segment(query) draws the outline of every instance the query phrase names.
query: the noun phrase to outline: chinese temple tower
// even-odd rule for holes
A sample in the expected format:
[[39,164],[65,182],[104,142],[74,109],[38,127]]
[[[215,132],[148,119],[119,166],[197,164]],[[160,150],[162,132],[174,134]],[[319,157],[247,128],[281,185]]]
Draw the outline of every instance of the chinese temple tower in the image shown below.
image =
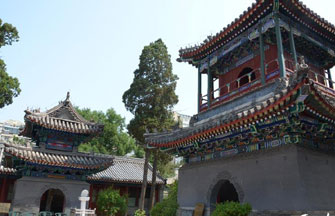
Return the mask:
[[0,148],[4,154],[1,158],[0,167],[6,171],[3,179],[1,179],[1,202],[7,202],[11,203],[10,209],[13,215],[25,214],[30,215],[36,215],[41,211],[45,215],[58,214],[63,216],[63,213],[70,214],[71,209],[79,208],[79,204],[78,197],[83,189],[90,190],[90,185],[86,181],[88,176],[99,172],[107,168],[113,164],[113,156],[89,154],[78,152],[78,145],[83,142],[86,142],[103,131],[103,125],[88,121],[81,116],[75,109],[70,102],[68,93],[67,97],[56,106],[44,112],[40,112],[40,110],[25,110],[25,126],[21,134],[32,139],[36,145],[34,146],[25,146],[21,144],[4,142],[0,141]]
[[[225,28],[214,36],[209,36],[201,45],[180,49],[178,61],[189,63],[197,68],[198,80],[198,113],[192,117],[190,127],[162,133],[146,134],[146,141],[149,147],[159,148],[163,151],[184,157],[185,165],[179,170],[179,187],[178,191],[179,215],[191,215],[197,203],[205,203],[205,215],[209,215],[215,208],[215,204],[227,201],[246,202],[251,204],[254,215],[300,215],[304,213],[311,215],[325,215],[335,209],[335,92],[330,70],[335,65],[335,26],[319,16],[298,0],[258,0]],[[207,76],[207,83],[202,83],[202,76]],[[207,87],[207,91],[202,93],[202,86]]]

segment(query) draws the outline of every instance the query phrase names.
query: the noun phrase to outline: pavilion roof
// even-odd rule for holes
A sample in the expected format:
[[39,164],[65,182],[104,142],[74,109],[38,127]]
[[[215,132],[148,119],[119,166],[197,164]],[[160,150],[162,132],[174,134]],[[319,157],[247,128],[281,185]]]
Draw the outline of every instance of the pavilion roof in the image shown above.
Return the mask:
[[39,110],[25,110],[25,120],[26,124],[24,129],[21,133],[21,135],[31,137],[32,128],[32,124],[35,124],[45,128],[50,129],[67,132],[81,134],[95,134],[99,133],[103,131],[103,125],[88,121],[81,116],[76,110],[73,106],[69,99],[69,92],[67,98],[56,106],[44,112],[40,112]]
[[282,83],[273,96],[267,98],[262,101],[258,102],[251,107],[243,108],[228,113],[218,114],[208,119],[202,121],[190,127],[173,131],[173,132],[146,134],[146,141],[149,146],[163,148],[185,147],[198,142],[213,138],[224,132],[235,131],[249,126],[265,119],[274,118],[290,109],[293,104],[297,103],[299,90],[309,99],[305,101],[307,109],[321,117],[332,124],[335,122],[335,92],[320,86],[312,80],[306,77],[310,68],[302,68],[294,73],[290,78],[285,78],[278,81]]
[[32,147],[24,147],[17,144],[9,143],[3,143],[5,147],[4,150],[5,153],[15,157],[31,165],[42,165],[56,167],[76,169],[93,170],[99,170],[107,168],[113,164],[113,158],[112,156],[81,153],[66,152],[52,151],[48,151]]
[[[273,12],[274,4],[275,0],[257,0],[252,5],[230,24],[214,36],[208,36],[207,38],[202,44],[193,46],[194,47],[183,48],[179,50],[179,61],[183,61],[190,62],[199,60],[207,56],[216,50],[222,47],[252,26],[267,15]],[[299,0],[279,0],[279,11],[297,22],[298,22],[325,38],[333,44],[335,41],[335,26],[320,16],[310,9]]]
[[[116,156],[114,160],[114,164],[108,168],[91,176],[87,177],[89,181],[109,182],[126,183],[132,183],[139,184],[143,182],[144,159],[138,158],[133,158],[120,156]],[[147,179],[148,183],[151,184],[152,178],[152,167],[149,163],[149,167]],[[156,184],[165,184],[165,179],[158,175],[157,174]]]

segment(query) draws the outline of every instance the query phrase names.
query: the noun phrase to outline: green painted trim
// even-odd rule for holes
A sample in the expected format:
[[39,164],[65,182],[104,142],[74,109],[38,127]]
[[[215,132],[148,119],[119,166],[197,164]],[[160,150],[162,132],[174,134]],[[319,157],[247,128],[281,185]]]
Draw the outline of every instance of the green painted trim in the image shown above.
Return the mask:
[[212,98],[213,84],[213,80],[212,75],[210,69],[210,58],[208,58],[208,66],[207,70],[208,80],[207,97],[207,102],[208,108],[210,107]]
[[275,22],[275,29],[277,45],[278,61],[279,65],[280,75],[282,77],[286,77],[286,72],[284,56],[282,40],[282,36],[281,35],[279,19],[278,14],[275,14],[274,18]]
[[293,32],[292,27],[290,24],[290,28],[289,39],[291,52],[292,58],[294,59],[295,67],[298,63],[297,56],[295,45]]
[[264,42],[262,32],[262,25],[259,25],[258,27],[259,35],[260,51],[260,60],[261,76],[261,82],[263,86],[265,83],[265,59]]
[[201,77],[200,66],[201,66],[199,63],[198,70],[198,95],[197,99],[198,103],[198,114],[200,111],[201,99],[202,91],[201,93],[202,82]]

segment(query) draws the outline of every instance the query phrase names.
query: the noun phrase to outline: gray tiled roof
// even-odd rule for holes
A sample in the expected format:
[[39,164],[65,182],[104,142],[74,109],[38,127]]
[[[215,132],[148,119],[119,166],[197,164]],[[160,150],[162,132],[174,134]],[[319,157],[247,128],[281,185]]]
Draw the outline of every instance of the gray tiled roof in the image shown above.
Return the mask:
[[25,118],[33,122],[46,128],[62,131],[84,134],[94,133],[98,133],[102,131],[103,127],[102,126],[91,123],[86,123],[59,118],[51,117],[50,116],[43,113],[38,113],[39,115],[35,114],[37,113],[34,113],[30,114],[26,114]]
[[[88,177],[88,180],[95,181],[111,182],[132,183],[142,183],[144,163],[144,159],[136,158],[124,157],[116,156],[114,159],[114,164],[105,170]],[[149,165],[148,176],[148,183],[151,184],[152,176],[152,167],[153,166]],[[157,176],[156,184],[165,184],[165,179],[158,175]]]
[[40,110],[25,110],[25,118],[26,124],[24,130],[20,133],[26,136],[31,137],[32,130],[30,124],[36,124],[41,126],[45,128],[73,133],[84,134],[97,134],[103,131],[104,125],[92,122],[91,122],[83,118],[76,110],[73,106],[69,99],[69,92],[66,100],[62,101],[56,106],[50,109],[45,112],[40,112]]
[[113,163],[113,156],[103,155],[95,155],[83,153],[61,152],[57,152],[43,151],[39,149],[35,149],[31,147],[25,147],[17,145],[18,144],[3,143],[5,147],[4,149],[5,153],[16,157],[24,161],[29,162],[35,164],[39,164],[43,165],[64,167],[82,169],[97,170],[105,168],[111,166]]

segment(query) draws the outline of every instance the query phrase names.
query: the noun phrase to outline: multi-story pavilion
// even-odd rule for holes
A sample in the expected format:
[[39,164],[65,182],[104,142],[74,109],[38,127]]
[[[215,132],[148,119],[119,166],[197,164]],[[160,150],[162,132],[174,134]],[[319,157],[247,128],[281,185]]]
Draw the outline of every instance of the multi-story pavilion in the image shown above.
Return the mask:
[[[220,32],[213,36],[209,36],[202,44],[180,50],[178,61],[188,63],[198,68],[198,113],[192,117],[190,127],[158,134],[147,134],[146,140],[149,146],[158,148],[171,154],[184,156],[186,163],[179,171],[179,181],[178,198],[180,215],[191,215],[196,203],[205,203],[206,216],[215,209],[215,204],[227,201],[247,202],[251,204],[256,214],[268,215],[309,213],[310,216],[335,209],[335,186],[333,182],[335,175],[335,157],[334,153],[335,129],[335,93],[330,71],[335,63],[335,26],[308,8],[299,0],[258,0]],[[207,76],[207,92],[202,92],[202,76]]]
[[69,94],[66,99],[53,108],[44,112],[37,110],[25,110],[25,127],[21,135],[31,138],[36,144],[33,148],[7,142],[1,143],[0,180],[1,184],[0,193],[0,203],[11,203],[11,211],[16,212],[36,213],[41,212],[65,213],[69,214],[72,208],[79,208],[79,203],[78,198],[82,190],[86,189],[89,190],[90,186],[86,181],[88,176],[108,168],[113,162],[113,156],[87,154],[78,152],[77,147],[81,143],[89,140],[103,130],[103,125],[97,124],[86,120],[76,112],[70,101],[69,100]]

